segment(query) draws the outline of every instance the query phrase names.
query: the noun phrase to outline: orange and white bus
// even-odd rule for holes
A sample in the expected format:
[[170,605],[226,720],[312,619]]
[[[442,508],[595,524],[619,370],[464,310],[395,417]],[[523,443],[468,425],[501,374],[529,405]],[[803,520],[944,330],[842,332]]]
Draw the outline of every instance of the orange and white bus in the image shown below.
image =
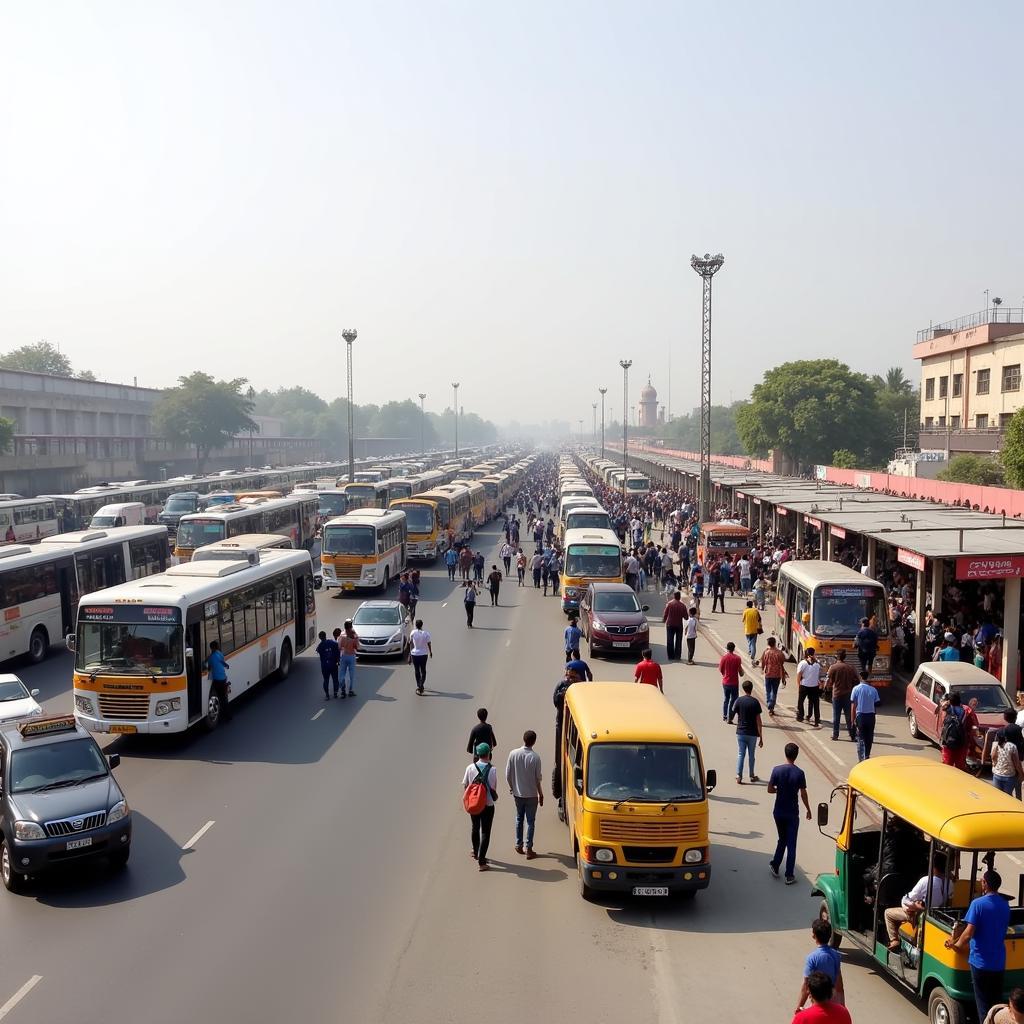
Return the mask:
[[478,481],[466,482],[470,495],[471,518],[474,528],[484,526],[493,516],[489,511],[485,486]]
[[471,538],[473,534],[469,491],[463,486],[445,485],[422,493],[418,497],[432,501],[437,504],[440,516],[441,526],[446,536],[445,546],[460,546]]
[[411,498],[397,499],[391,502],[389,507],[394,510],[403,512],[407,518],[407,556],[409,560],[418,559],[433,561],[447,549],[446,532],[441,523],[441,515],[437,501],[420,495]]
[[404,512],[390,509],[364,508],[329,521],[324,525],[321,540],[321,566],[324,589],[338,588],[345,590],[382,588],[385,592],[391,580],[397,578],[407,565],[407,519]]

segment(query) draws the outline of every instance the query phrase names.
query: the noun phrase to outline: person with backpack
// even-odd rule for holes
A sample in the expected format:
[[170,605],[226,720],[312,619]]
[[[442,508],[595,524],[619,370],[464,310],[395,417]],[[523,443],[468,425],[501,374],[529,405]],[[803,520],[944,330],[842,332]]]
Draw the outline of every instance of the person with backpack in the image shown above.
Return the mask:
[[489,870],[487,854],[494,815],[494,805],[498,797],[497,786],[498,782],[496,770],[491,763],[491,747],[487,742],[480,742],[475,749],[475,759],[466,769],[463,780],[463,806],[471,817],[471,855],[478,864],[479,871]]
[[854,686],[849,698],[855,721],[855,728],[858,751],[858,760],[862,761],[870,757],[876,721],[876,711],[881,699],[877,689],[868,682],[868,672],[862,671],[860,675],[861,682]]
[[873,664],[878,648],[878,632],[870,626],[870,620],[865,617],[860,620],[861,627],[854,639],[861,671],[871,672]]
[[330,700],[330,689],[329,684],[333,681],[333,694],[336,699],[339,693],[339,680],[338,671],[340,659],[340,648],[336,641],[328,638],[325,631],[319,631],[319,643],[315,649],[320,659],[323,680],[324,700]]
[[936,710],[936,716],[941,718],[939,733],[941,757],[942,763],[967,771],[967,758],[976,738],[981,736],[980,724],[973,709],[962,704],[962,697],[958,691],[954,691],[946,698],[941,701]]

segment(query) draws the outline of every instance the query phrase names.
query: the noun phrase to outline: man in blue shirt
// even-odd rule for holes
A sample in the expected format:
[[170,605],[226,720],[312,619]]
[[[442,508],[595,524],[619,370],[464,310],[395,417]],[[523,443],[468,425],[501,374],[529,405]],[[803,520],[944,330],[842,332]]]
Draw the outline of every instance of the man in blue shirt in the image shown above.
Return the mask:
[[868,672],[862,670],[860,674],[861,680],[853,689],[850,696],[851,706],[855,720],[859,762],[870,757],[876,721],[876,709],[881,700],[878,690],[868,682]]
[[339,680],[338,669],[340,661],[340,648],[337,642],[327,636],[325,631],[319,631],[319,642],[315,650],[320,659],[325,700],[330,699],[329,683],[333,682],[333,694],[336,699],[339,693]]
[[948,632],[944,636],[943,645],[939,652],[936,660],[943,661],[959,661],[960,657],[959,650],[956,641],[957,639],[954,633]]
[[783,855],[786,854],[785,881],[787,885],[795,884],[796,843],[799,825],[799,809],[798,798],[803,800],[807,820],[812,817],[807,793],[805,772],[794,764],[800,751],[798,745],[792,742],[785,745],[784,751],[787,763],[773,768],[767,788],[768,794],[776,794],[773,815],[778,835],[778,843],[770,865],[771,875],[778,877]]
[[453,547],[449,547],[444,556],[445,564],[448,570],[449,579],[454,582],[458,558],[458,554]]
[[832,931],[831,924],[825,920],[819,919],[812,922],[811,930],[816,947],[806,958],[801,987],[796,1012],[800,1011],[805,1005],[810,995],[807,979],[813,971],[818,971],[826,975],[832,982],[835,996],[840,1003],[844,1002],[844,987],[841,972],[841,956],[837,949],[831,947]]
[[579,648],[582,632],[578,626],[576,617],[572,617],[564,631],[565,662],[567,663],[580,658],[580,652]]
[[969,942],[969,961],[979,1022],[985,1020],[990,1008],[1002,999],[1006,955],[1005,940],[1010,917],[1009,901],[999,893],[1002,879],[996,870],[987,870],[982,877],[982,895],[971,902],[963,920],[967,926],[956,940],[947,939],[944,946],[959,952]]
[[866,617],[861,619],[861,627],[855,638],[855,642],[861,671],[870,674],[878,646],[878,634],[870,625],[870,620]]
[[210,651],[207,661],[207,665],[211,681],[211,696],[216,697],[219,703],[218,715],[226,721],[231,718],[228,695],[229,691],[228,671],[229,665],[219,648],[219,642],[213,639],[208,646]]

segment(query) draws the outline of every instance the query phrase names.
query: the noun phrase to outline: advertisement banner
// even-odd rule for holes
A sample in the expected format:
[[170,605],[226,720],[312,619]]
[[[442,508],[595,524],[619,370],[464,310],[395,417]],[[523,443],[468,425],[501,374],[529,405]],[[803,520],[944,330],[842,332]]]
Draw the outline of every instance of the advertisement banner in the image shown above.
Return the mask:
[[956,579],[964,580],[1002,579],[1020,577],[1024,572],[1024,555],[1000,555],[998,556],[961,556],[956,559]]
[[901,563],[922,572],[925,570],[925,564],[926,560],[924,556],[900,547],[897,552],[897,559]]

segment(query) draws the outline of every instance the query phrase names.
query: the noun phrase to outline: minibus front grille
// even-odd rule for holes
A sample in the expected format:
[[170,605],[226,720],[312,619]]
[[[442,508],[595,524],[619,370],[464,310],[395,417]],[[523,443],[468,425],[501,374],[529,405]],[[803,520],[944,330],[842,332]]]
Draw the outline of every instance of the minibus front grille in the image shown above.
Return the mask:
[[359,579],[362,574],[362,564],[335,564],[335,574],[337,579]]
[[626,861],[634,863],[672,863],[675,859],[678,847],[645,847],[623,846],[623,853]]
[[607,841],[620,842],[629,842],[645,844],[663,842],[685,842],[699,839],[701,831],[700,823],[696,821],[656,821],[609,819],[601,819],[600,824],[600,838]]
[[98,697],[99,708],[102,718],[109,719],[143,720],[147,718],[149,713],[150,698],[148,693],[139,694],[101,693]]

